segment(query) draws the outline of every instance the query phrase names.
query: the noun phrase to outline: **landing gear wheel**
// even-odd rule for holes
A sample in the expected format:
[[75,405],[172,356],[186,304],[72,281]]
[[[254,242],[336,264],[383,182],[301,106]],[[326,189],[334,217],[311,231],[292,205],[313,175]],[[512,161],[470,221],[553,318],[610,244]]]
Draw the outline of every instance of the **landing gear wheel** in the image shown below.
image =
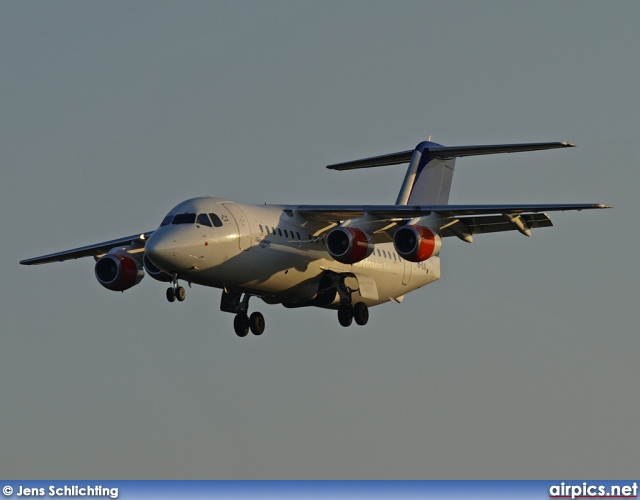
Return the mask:
[[177,298],[177,300],[181,302],[185,300],[186,296],[186,292],[184,288],[185,287],[179,286],[175,288],[175,298]]
[[174,288],[171,287],[166,290],[166,295],[167,299],[169,302],[173,302],[176,300],[176,296]]
[[369,314],[367,305],[362,302],[358,302],[353,309],[353,317],[356,323],[362,326],[367,324],[369,318]]
[[244,337],[248,335],[249,329],[249,319],[246,314],[237,314],[234,319],[234,327],[235,333],[240,337]]
[[341,326],[346,327],[351,326],[353,319],[353,312],[351,308],[339,308],[338,311],[338,319]]
[[249,321],[249,326],[253,334],[257,336],[262,334],[265,329],[265,321],[263,315],[259,312],[255,312],[250,315]]

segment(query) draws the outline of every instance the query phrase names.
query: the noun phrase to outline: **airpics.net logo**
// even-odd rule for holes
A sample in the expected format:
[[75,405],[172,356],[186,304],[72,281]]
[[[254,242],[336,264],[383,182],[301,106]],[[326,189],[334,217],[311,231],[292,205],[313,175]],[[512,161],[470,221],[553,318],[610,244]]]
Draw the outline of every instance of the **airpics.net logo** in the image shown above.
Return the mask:
[[552,485],[549,489],[549,498],[579,499],[583,498],[605,498],[609,499],[616,498],[621,499],[638,497],[638,487],[636,482],[624,485],[618,484],[605,485],[601,484],[590,484],[586,482],[579,484],[568,484],[562,482],[558,485]]

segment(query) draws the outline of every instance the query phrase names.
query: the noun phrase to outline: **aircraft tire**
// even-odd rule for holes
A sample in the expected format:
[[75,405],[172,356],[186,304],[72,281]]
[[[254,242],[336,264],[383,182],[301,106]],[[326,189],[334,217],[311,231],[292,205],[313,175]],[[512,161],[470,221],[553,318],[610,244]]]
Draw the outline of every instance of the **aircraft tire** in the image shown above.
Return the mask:
[[169,287],[166,292],[166,296],[168,301],[170,302],[174,302],[176,300],[176,296],[174,288],[170,287]]
[[346,327],[351,326],[353,319],[353,312],[351,308],[339,308],[338,311],[338,319],[341,326]]
[[249,320],[246,314],[237,314],[234,319],[234,329],[237,336],[242,337],[246,337],[249,331]]
[[177,299],[177,300],[181,302],[185,300],[186,296],[186,291],[183,286],[178,286],[175,291],[175,295]]
[[262,335],[265,329],[265,323],[264,316],[259,312],[253,312],[249,319],[249,326],[253,334],[257,336]]
[[362,302],[358,302],[353,309],[353,316],[355,321],[358,325],[363,326],[367,324],[369,317],[369,313],[367,305]]

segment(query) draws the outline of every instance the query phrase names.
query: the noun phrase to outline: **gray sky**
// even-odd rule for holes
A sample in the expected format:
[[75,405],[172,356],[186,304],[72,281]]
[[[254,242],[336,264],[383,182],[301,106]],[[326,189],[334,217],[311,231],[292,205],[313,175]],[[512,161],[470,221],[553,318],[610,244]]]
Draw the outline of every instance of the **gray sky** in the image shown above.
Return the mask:
[[[637,218],[640,4],[633,2],[1,2],[0,7],[0,189],[2,248],[0,383],[0,469],[6,478],[520,478],[635,478],[640,460],[639,432],[640,339]],[[577,149],[459,159],[450,200],[454,203],[608,202],[615,210],[554,214],[555,228],[536,230],[530,239],[516,233],[479,236],[471,246],[454,238],[443,242],[441,281],[408,295],[403,303],[375,307],[366,328],[340,328],[334,312],[316,309],[291,310],[251,301],[266,316],[267,332],[260,338],[237,339],[230,314],[219,312],[220,291],[194,286],[183,304],[167,304],[163,284],[148,278],[124,294],[107,291],[96,282],[91,258],[30,268],[17,264],[22,259],[154,229],[173,206],[188,197],[209,195],[256,203],[393,203],[405,172],[402,166],[342,173],[325,170],[327,164],[408,149],[429,136],[446,145],[564,140],[578,143]]]

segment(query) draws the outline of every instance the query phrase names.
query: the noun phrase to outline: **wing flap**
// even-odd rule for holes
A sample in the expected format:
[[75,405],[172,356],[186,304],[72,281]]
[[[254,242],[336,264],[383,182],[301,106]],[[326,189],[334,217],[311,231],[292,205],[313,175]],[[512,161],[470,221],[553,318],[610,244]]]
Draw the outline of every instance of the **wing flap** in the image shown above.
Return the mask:
[[[502,215],[491,215],[487,216],[482,216],[462,217],[455,219],[453,223],[449,222],[443,225],[440,235],[444,237],[456,236],[461,239],[468,241],[476,234],[490,233],[517,230],[513,223],[504,218]],[[546,213],[533,213],[521,215],[524,222],[529,229],[548,227],[554,226],[551,220]]]

